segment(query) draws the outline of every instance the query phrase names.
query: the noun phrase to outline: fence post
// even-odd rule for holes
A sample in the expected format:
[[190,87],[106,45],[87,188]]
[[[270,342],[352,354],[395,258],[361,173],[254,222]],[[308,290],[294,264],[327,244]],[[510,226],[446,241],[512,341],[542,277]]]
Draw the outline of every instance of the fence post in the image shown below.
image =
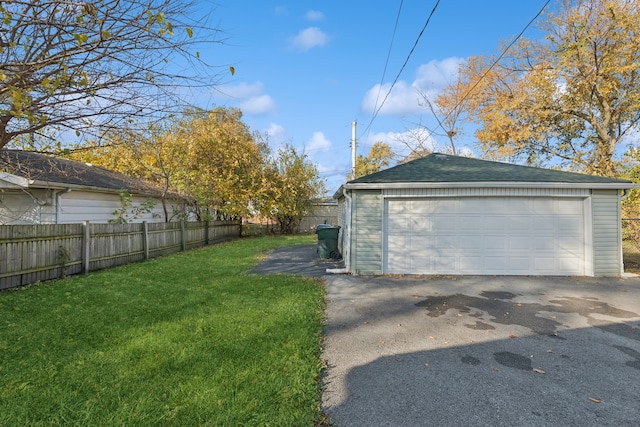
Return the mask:
[[184,220],[181,220],[180,223],[180,245],[181,251],[185,251],[186,246],[185,241],[185,224]]
[[143,231],[142,241],[144,254],[144,259],[147,260],[149,259],[149,240],[148,229],[148,225],[147,221],[143,221],[142,223]]
[[83,221],[83,228],[82,251],[82,270],[83,274],[89,274],[90,250],[90,225],[89,221]]
[[207,220],[205,222],[205,245],[209,245],[209,228],[210,222],[211,221]]

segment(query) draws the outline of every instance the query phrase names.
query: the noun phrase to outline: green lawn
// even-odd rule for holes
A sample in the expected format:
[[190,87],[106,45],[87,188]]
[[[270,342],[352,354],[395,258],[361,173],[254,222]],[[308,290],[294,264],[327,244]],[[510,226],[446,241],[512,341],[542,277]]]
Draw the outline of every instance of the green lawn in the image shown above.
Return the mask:
[[266,250],[283,245],[314,242],[311,236],[244,239],[149,261],[0,294],[0,426],[204,426],[307,426],[320,420],[320,355],[324,293],[320,281],[291,275],[250,275],[246,273]]

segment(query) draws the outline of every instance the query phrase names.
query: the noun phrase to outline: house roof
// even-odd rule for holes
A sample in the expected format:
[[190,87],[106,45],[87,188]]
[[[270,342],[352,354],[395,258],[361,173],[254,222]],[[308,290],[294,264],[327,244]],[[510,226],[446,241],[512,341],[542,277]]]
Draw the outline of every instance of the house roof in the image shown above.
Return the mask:
[[351,183],[378,183],[401,182],[539,182],[574,183],[630,183],[630,181],[589,175],[585,174],[511,164],[443,154],[434,153],[427,156],[375,173],[348,182]]
[[639,187],[630,181],[571,172],[518,165],[443,154],[434,153],[427,156],[347,182],[336,194],[336,197],[344,189],[366,189],[410,187],[518,187],[555,188],[629,189]]
[[130,192],[148,196],[161,196],[162,189],[139,179],[86,163],[48,156],[36,153],[17,150],[0,150],[0,180],[21,187],[27,186],[31,188],[63,188],[90,189],[96,191],[118,192],[125,189]]

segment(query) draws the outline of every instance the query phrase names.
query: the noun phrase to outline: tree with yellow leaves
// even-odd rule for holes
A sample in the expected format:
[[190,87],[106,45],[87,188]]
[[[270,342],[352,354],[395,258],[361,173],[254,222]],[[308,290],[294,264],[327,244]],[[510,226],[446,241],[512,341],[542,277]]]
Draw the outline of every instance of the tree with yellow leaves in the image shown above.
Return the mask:
[[639,129],[640,115],[640,73],[638,67],[640,60],[640,8],[634,0],[564,0],[558,13],[548,13],[542,29],[547,33],[544,40],[519,40],[501,61],[488,57],[472,57],[460,68],[458,81],[452,84],[436,102],[448,112],[464,103],[468,117],[480,125],[475,135],[485,156],[494,159],[513,159],[535,164],[547,161],[559,162],[572,169],[604,176],[615,176],[619,173],[615,153],[624,137]]
[[357,156],[355,168],[356,172],[354,178],[358,178],[381,170],[389,167],[390,162],[395,156],[390,146],[383,142],[379,141],[374,143],[366,157],[361,154]]

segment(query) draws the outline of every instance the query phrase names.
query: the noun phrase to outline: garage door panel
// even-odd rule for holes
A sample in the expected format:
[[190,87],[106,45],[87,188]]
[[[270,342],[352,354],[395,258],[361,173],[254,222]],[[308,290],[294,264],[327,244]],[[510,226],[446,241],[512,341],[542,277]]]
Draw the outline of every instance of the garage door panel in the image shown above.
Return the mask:
[[556,216],[542,215],[538,215],[534,217],[534,229],[538,232],[548,232],[552,231],[557,230],[556,220]]
[[458,213],[460,210],[460,200],[451,198],[442,198],[444,199],[434,200],[433,203],[433,208],[432,213],[436,214],[451,213]]
[[483,268],[484,260],[482,256],[461,256],[459,259],[459,271],[467,271],[463,274],[482,274]]
[[483,242],[485,237],[478,235],[472,236],[465,236],[459,239],[458,243],[459,245],[458,247],[465,250],[477,250],[477,248],[482,247]]
[[[384,271],[388,273],[462,274],[542,274],[577,275],[584,274],[584,204],[582,199],[485,197],[460,198],[407,199],[387,200],[385,262]],[[395,216],[392,212],[402,212]]]
[[484,249],[493,250],[503,250],[507,248],[506,241],[506,236],[487,236],[484,241]]
[[501,215],[496,215],[494,216],[483,216],[484,229],[493,231],[495,230],[499,230],[503,231],[505,224],[508,220],[508,218]]
[[576,261],[574,257],[561,257],[557,259],[557,264],[556,269],[557,267],[558,274],[572,274],[575,270],[577,266],[583,267],[583,263],[576,265]]
[[517,274],[518,272],[521,274],[526,274],[531,270],[530,265],[531,266],[529,257],[523,256],[519,257],[509,257],[509,271],[516,272],[511,274]]
[[536,257],[534,260],[534,264],[535,270],[533,272],[543,274],[550,271],[555,271],[555,258],[551,257]]
[[[436,251],[440,250],[457,249],[458,247],[458,240],[457,236],[436,236],[435,241],[435,247],[431,250]],[[433,241],[435,240],[430,240]]]
[[397,215],[406,214],[411,211],[410,201],[397,201],[393,203],[386,205],[386,210],[390,215],[392,217]]
[[575,200],[556,199],[558,204],[558,213],[569,214],[575,215],[581,217],[583,214],[583,206],[579,203],[575,203]]
[[574,235],[582,232],[582,224],[581,217],[573,216],[569,217],[563,217],[557,218],[557,229],[563,234],[569,234]]
[[537,253],[540,252],[551,252],[554,250],[555,240],[552,236],[537,236],[532,239],[533,243],[532,250]]
[[401,234],[399,230],[410,230],[407,216],[401,215],[392,215],[388,217],[388,230],[396,230],[395,234]]
[[425,252],[425,248],[429,248],[432,244],[432,237],[428,236],[415,235],[407,237],[407,239],[410,243],[407,245],[411,251],[411,254],[419,255]]
[[462,218],[458,222],[459,229],[463,230],[466,232],[471,231],[476,232],[483,227],[483,218],[479,217],[469,216],[468,215]]
[[529,250],[531,242],[530,236],[509,236],[508,240],[509,250]]
[[507,260],[502,257],[493,257],[489,256],[484,258],[484,268],[496,272],[501,272],[506,273],[507,269]]
[[456,258],[452,256],[446,257],[448,256],[443,256],[445,257],[434,257],[433,260],[433,268],[437,270],[451,270],[455,269],[455,266]]
[[443,230],[455,230],[458,226],[458,220],[460,219],[453,216],[446,215],[446,216],[442,215],[438,215],[433,217],[433,225],[434,229],[442,231]]
[[413,233],[417,233],[429,231],[433,230],[433,219],[429,217],[421,216],[412,216],[408,218],[409,229]]
[[412,214],[419,215],[430,214],[434,213],[437,205],[435,200],[430,200],[425,202],[417,201],[409,201],[408,206]]

